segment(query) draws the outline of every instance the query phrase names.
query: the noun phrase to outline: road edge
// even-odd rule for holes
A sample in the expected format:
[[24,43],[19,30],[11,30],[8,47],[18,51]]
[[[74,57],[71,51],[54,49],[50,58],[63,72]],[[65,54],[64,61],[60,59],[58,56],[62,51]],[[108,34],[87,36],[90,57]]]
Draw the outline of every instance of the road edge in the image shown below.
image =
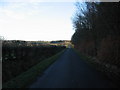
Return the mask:
[[42,75],[43,72],[53,63],[63,54],[66,49],[63,50],[53,56],[49,58],[44,60],[31,68],[25,72],[16,77],[4,84],[3,84],[2,88],[24,88],[29,85],[36,80],[37,76]]
[[113,83],[116,88],[120,88],[119,83],[120,82],[116,82],[116,81],[112,79],[111,75],[109,75],[110,73],[105,70],[107,69],[104,68],[99,64],[95,62],[94,61],[91,57],[88,57],[80,53],[77,49],[73,48],[73,49],[79,57],[83,59],[88,65],[99,72],[100,72]]

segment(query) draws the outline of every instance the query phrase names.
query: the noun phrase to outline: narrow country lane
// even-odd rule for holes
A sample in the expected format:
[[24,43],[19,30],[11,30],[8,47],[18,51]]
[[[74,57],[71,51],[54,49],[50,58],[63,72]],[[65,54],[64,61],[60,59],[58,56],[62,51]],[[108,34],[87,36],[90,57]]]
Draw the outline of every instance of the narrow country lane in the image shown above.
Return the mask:
[[85,61],[80,58],[73,49],[69,48],[70,49],[66,49],[66,50],[59,59],[55,62],[47,69],[46,70],[42,76],[39,76],[35,82],[33,82],[33,84],[28,87],[31,88],[110,88],[114,87],[112,83],[108,80],[107,81],[107,77],[106,79],[103,74],[97,71],[91,67],[86,63],[85,62]]

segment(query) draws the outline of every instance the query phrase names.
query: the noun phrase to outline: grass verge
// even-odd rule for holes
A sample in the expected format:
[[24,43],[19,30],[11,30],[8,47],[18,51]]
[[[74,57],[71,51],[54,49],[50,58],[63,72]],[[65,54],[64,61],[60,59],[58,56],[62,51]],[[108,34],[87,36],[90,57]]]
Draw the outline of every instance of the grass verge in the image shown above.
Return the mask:
[[87,63],[90,67],[96,69],[97,71],[100,66],[98,66],[98,63],[97,65],[91,57],[88,57],[79,52],[77,49],[73,48],[73,49],[80,58],[86,62],[84,63]]
[[91,57],[90,56],[88,57],[79,52],[77,49],[73,48],[73,49],[80,57],[81,58],[84,60],[85,60],[86,64],[87,63],[94,68],[96,68],[97,66],[97,68],[101,66],[98,66],[95,62],[95,60]]
[[112,72],[111,71],[109,68],[105,67],[105,65],[103,65],[103,64],[99,62],[95,59],[89,56],[86,56],[80,53],[78,50],[74,49],[73,49],[80,57],[81,58],[84,60],[85,60],[86,63],[88,63],[88,65],[100,72],[105,76],[107,77],[105,78],[108,78],[112,83],[113,81],[114,87],[115,85],[118,89],[118,86],[120,89],[119,83],[120,83],[119,79],[120,81],[120,77],[117,76],[119,75],[117,75]]
[[29,85],[36,79],[38,75],[42,75],[42,74],[46,68],[48,68],[52,63],[58,59],[65,50],[66,49],[63,50],[55,55],[47,59],[42,61],[36,65],[31,68],[27,71],[23,73],[11,80],[4,84],[3,84],[2,88],[24,88]]

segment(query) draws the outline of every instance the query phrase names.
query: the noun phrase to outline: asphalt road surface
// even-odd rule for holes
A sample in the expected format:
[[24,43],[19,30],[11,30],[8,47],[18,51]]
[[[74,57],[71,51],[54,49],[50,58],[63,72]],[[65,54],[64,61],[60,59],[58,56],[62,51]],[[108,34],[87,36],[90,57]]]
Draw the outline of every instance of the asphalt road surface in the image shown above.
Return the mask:
[[31,88],[114,88],[114,85],[101,73],[97,71],[86,63],[86,62],[79,57],[74,50],[69,48],[70,49],[66,49],[66,50],[56,62],[55,62],[47,69],[45,71],[41,77],[40,75],[34,83],[33,81],[33,84],[28,87]]

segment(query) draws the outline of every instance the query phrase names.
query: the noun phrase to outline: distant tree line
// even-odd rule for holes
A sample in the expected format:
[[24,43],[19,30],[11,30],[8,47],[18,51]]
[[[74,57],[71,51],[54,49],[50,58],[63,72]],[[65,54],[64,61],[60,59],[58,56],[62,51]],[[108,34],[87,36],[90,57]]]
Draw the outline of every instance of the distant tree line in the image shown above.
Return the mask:
[[56,41],[52,41],[49,43],[61,43],[70,42],[70,40],[60,40]]
[[120,68],[120,20],[119,16],[120,11],[120,7],[119,3],[115,2],[99,2],[101,3],[93,2],[89,2],[81,3],[77,2],[76,5],[77,10],[74,16],[72,22],[73,20],[73,26],[75,30],[75,31],[74,35],[73,35],[71,40],[74,45],[75,49],[76,48],[82,53],[87,56],[90,56],[98,59],[96,60],[99,60],[99,62],[106,63],[112,65],[114,65]]

